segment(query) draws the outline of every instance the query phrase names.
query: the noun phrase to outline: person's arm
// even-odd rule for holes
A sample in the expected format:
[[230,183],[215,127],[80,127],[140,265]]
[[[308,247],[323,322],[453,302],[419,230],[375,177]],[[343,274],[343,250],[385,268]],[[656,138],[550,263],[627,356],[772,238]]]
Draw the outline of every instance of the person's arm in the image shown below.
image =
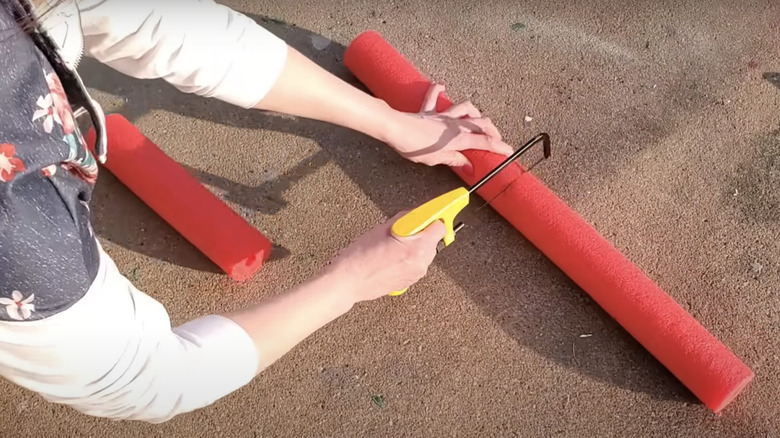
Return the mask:
[[[79,0],[85,39],[85,54],[119,71],[136,78],[163,78],[181,91],[219,99],[241,107],[272,111],[319,120],[356,130],[388,144],[411,161],[429,164],[467,165],[468,161],[459,151],[466,149],[481,149],[508,155],[514,150],[502,141],[497,128],[469,102],[462,102],[442,114],[433,114],[430,107],[422,114],[410,114],[396,111],[384,102],[348,84],[320,67],[245,15],[210,0],[173,0],[169,1]],[[436,86],[431,91],[440,92],[444,89]]]
[[[409,286],[425,275],[435,255],[436,243],[444,236],[444,226],[438,222],[413,238],[398,239],[390,234],[389,227],[397,216],[365,234],[342,252],[330,265],[300,285],[273,298],[233,312],[203,316],[172,328],[168,313],[160,303],[138,289],[120,273],[111,258],[100,248],[100,266],[92,286],[76,303],[59,313],[34,321],[0,321],[0,374],[14,383],[38,393],[51,402],[62,403],[91,416],[161,423],[181,414],[205,407],[243,386],[314,332],[350,310],[356,302],[374,299]],[[33,306],[40,297],[35,297],[26,305]]]
[[129,76],[144,79],[163,79],[181,91],[217,99],[247,109],[251,108],[268,93],[281,73],[287,59],[287,44],[246,16],[212,0],[135,0],[76,0],[79,9],[84,42],[84,54]]
[[[100,267],[92,285],[78,301],[60,312],[35,321],[0,321],[0,374],[10,381],[39,394],[48,401],[67,405],[87,415],[112,419],[136,420],[158,423],[208,405],[243,386],[253,379],[257,370],[258,356],[252,340],[240,326],[223,316],[210,315],[195,319],[177,327],[172,327],[167,311],[160,303],[136,288],[120,273],[111,259],[101,250]],[[33,314],[43,310],[44,294],[38,293],[32,298]],[[30,276],[47,275],[36,271],[32,265],[28,270]],[[46,291],[65,297],[68,291]]]
[[437,243],[444,237],[445,227],[441,221],[437,221],[415,236],[400,238],[393,235],[390,226],[406,212],[401,212],[358,238],[329,263],[327,267],[299,286],[274,298],[224,315],[242,326],[254,341],[259,355],[258,373],[269,366],[312,333],[351,309],[354,304],[379,298],[412,285],[425,275],[436,254]]
[[[268,300],[228,313],[205,315],[173,328],[167,311],[162,304],[137,288],[119,272],[111,258],[98,246],[96,260],[84,258],[89,254],[77,237],[91,232],[83,210],[73,219],[53,185],[47,185],[44,195],[14,202],[14,216],[32,217],[46,211],[48,220],[9,223],[10,230],[33,228],[33,233],[12,232],[3,236],[0,252],[0,279],[9,287],[0,292],[0,375],[12,382],[37,393],[49,401],[64,404],[91,416],[159,423],[206,406],[240,388],[314,332],[350,310],[355,303],[377,298],[410,286],[425,275],[435,255],[437,242],[444,237],[444,225],[438,222],[414,237],[399,239],[392,235],[389,228],[399,215],[364,234],[309,280]],[[27,175],[16,179],[20,187],[44,181],[45,176]]]

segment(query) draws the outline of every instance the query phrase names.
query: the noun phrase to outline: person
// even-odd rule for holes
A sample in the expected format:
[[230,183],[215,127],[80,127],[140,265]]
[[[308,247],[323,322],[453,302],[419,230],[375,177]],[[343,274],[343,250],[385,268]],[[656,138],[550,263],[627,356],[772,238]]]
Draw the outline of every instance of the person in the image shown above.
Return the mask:
[[415,164],[471,167],[462,150],[481,149],[507,155],[512,152],[494,125],[469,102],[462,102],[439,114],[433,107],[444,87],[434,83],[419,113],[403,113],[331,75],[245,15],[210,0],[39,0],[0,0],[0,64],[3,73],[0,88],[0,359],[0,374],[11,382],[88,415],[119,420],[135,420],[158,423],[209,405],[243,386],[311,334],[359,304],[412,285],[426,274],[445,229],[438,221],[414,237],[393,236],[390,226],[403,212],[358,237],[305,282],[270,299],[224,314],[205,315],[173,328],[166,309],[122,275],[92,230],[89,207],[101,160],[111,160],[111,153],[99,140],[93,156],[75,120],[87,113],[97,129],[104,129],[101,107],[90,97],[75,69],[84,55],[134,78],[162,78],[183,92],[223,101],[245,109],[279,112],[350,128],[385,143]]

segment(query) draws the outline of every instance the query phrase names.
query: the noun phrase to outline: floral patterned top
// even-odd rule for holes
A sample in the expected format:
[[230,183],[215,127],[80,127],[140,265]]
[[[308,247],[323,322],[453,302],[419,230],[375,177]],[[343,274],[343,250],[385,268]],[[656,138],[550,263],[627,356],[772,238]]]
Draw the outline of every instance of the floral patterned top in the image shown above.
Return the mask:
[[9,297],[0,298],[0,320],[38,320],[64,311],[84,295],[94,280],[99,262],[96,239],[90,223],[89,203],[98,172],[97,164],[74,120],[73,111],[59,78],[51,64],[34,42],[18,29],[12,16],[4,13],[0,30],[6,37],[0,45],[0,63],[6,83],[0,88],[0,220],[3,229],[0,235],[0,284]]
[[[259,358],[253,341],[239,325],[220,315],[207,315],[173,328],[167,311],[158,301],[137,288],[119,272],[92,229],[89,206],[101,163],[106,157],[102,112],[90,97],[74,68],[83,53],[119,71],[137,78],[162,78],[181,90],[248,108],[262,98],[282,72],[288,45],[247,17],[211,0],[132,1],[120,0],[67,0],[45,19],[43,27],[27,34],[18,25],[19,18],[33,9],[28,0],[3,0],[0,4],[0,230],[0,376],[53,402],[65,404],[85,414],[116,419],[131,419],[157,423],[210,404],[250,382],[256,374]],[[74,119],[74,110],[86,109],[98,133],[96,145],[87,145]]]

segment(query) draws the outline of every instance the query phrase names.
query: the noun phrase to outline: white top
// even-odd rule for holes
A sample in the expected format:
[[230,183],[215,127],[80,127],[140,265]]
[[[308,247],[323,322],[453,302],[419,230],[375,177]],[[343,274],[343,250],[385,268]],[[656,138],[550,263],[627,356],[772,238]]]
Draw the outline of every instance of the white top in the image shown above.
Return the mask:
[[[136,288],[120,273],[101,247],[101,261],[97,278],[83,298],[67,310],[43,320],[19,322],[0,322],[0,375],[15,383],[38,393],[51,402],[67,404],[85,414],[116,419],[133,419],[157,423],[210,404],[253,380],[258,366],[258,353],[250,336],[239,326],[223,316],[209,315],[172,329],[167,311],[160,303]],[[287,44],[244,15],[208,0],[77,0],[81,14],[68,2],[45,22],[71,65],[77,65],[82,53],[136,78],[162,78],[182,91],[223,100],[243,108],[251,108],[269,91],[285,64]],[[25,306],[34,311],[34,300],[18,306],[10,300],[4,300],[5,311],[19,316]]]
[[74,0],[81,12],[74,8],[71,0],[57,9],[60,13],[46,17],[46,27],[63,48],[65,57],[76,65],[82,53],[134,78],[162,78],[182,91],[215,98],[249,109],[265,96],[280,74],[286,60],[287,46],[285,42],[244,15],[210,0]]

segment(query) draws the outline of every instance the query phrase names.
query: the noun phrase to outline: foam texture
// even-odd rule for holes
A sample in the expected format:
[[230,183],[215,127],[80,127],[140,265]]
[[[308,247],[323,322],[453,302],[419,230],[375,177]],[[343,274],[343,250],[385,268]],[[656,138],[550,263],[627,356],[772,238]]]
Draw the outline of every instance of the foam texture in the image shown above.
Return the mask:
[[[108,144],[108,158],[104,166],[147,205],[234,280],[241,281],[248,279],[261,268],[270,255],[272,242],[212,193],[121,115],[113,114],[106,117],[106,125]],[[91,128],[87,135],[87,141],[90,146],[94,145],[95,131]]]
[[[518,163],[506,168],[477,192],[483,199],[488,200],[493,208],[540,250],[590,296],[711,410],[718,413],[738,395],[754,376],[750,368],[642,272],[539,180]],[[418,112],[431,82],[377,32],[370,29],[355,38],[345,53],[344,62],[354,75],[376,96],[398,110]],[[474,175],[470,177],[457,168],[451,168],[466,184],[471,185],[501,162],[505,157],[484,151],[470,150],[464,153],[474,166]],[[442,94],[436,108],[441,111],[453,104]]]

